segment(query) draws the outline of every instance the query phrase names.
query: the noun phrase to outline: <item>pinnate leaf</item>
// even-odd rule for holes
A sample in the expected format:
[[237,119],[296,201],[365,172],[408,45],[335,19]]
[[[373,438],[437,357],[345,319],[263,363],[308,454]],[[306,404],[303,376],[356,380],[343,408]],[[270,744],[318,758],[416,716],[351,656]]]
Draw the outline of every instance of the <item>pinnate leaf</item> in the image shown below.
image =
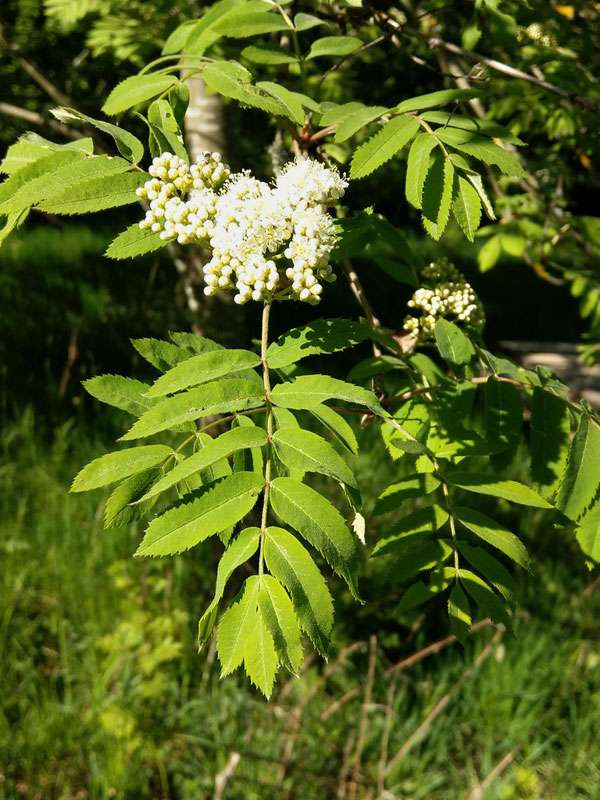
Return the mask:
[[141,229],[138,223],[134,223],[116,237],[109,245],[106,252],[106,256],[118,260],[122,260],[142,256],[160,249],[166,246],[167,242],[163,239],[161,239],[159,234],[148,229]]
[[302,359],[312,355],[333,353],[354,346],[368,338],[370,334],[368,326],[363,323],[342,319],[322,319],[310,323],[302,327],[292,329],[270,345],[267,351],[267,360],[270,368],[276,369],[290,365]]
[[292,602],[286,591],[278,580],[271,575],[265,574],[260,578],[260,589],[258,599],[259,607],[264,621],[272,637],[279,660],[292,672],[296,672],[302,661],[303,656],[300,638],[300,630]]
[[247,350],[230,349],[207,352],[188,358],[170,369],[155,382],[148,392],[148,397],[161,397],[238,372],[257,366],[260,362],[259,356]]
[[350,468],[343,459],[326,440],[316,434],[309,431],[292,428],[279,428],[273,436],[273,442],[277,455],[288,468],[311,472],[316,472],[330,476],[352,487],[356,487],[356,480]]
[[163,492],[194,474],[202,472],[220,460],[229,456],[233,453],[243,449],[263,446],[267,441],[266,432],[257,426],[233,428],[214,439],[208,436],[208,441],[202,449],[180,462],[155,484],[151,488],[141,499],[141,503]]
[[374,394],[370,391],[346,382],[324,375],[309,375],[298,377],[291,381],[276,385],[271,394],[272,400],[275,405],[295,409],[313,408],[328,400],[336,399],[364,406],[368,408],[376,414],[386,415]]
[[172,448],[162,445],[149,445],[136,447],[107,454],[92,461],[81,470],[75,478],[71,487],[71,492],[82,492],[102,487],[149,469],[159,464],[173,454]]
[[477,536],[498,549],[522,567],[529,569],[530,561],[529,554],[520,539],[494,520],[482,513],[465,507],[455,507],[454,512],[459,522]]
[[306,548],[289,531],[276,527],[269,527],[265,541],[265,559],[268,569],[289,591],[301,628],[306,632],[316,648],[323,655],[327,654],[329,639],[333,623],[333,605],[327,584]]
[[144,538],[136,552],[135,556],[159,556],[179,553],[189,549],[209,537],[233,525],[245,516],[255,504],[263,483],[261,477],[252,472],[241,472],[232,474],[213,486],[205,490],[193,500],[179,504],[153,520],[148,527]]
[[573,520],[578,520],[589,508],[597,498],[600,487],[600,426],[586,415],[582,414],[579,425],[572,442],[564,475],[557,492],[556,505],[566,516]]
[[183,423],[199,419],[200,417],[243,410],[261,406],[264,401],[264,395],[260,393],[252,382],[241,379],[225,379],[195,388],[158,402],[143,415],[121,439],[126,441],[149,436]]
[[127,78],[114,87],[102,107],[102,111],[109,116],[114,116],[145,102],[169,90],[178,81],[177,76],[152,73],[141,74]]
[[406,177],[405,184],[405,191],[407,200],[417,209],[421,209],[423,190],[430,164],[431,158],[431,153],[438,143],[435,137],[428,132],[424,132],[417,135],[410,148],[408,156]]
[[356,578],[359,553],[357,542],[339,512],[321,495],[313,489],[291,478],[278,477],[271,484],[271,503],[274,511],[281,520],[294,528],[322,554],[335,572],[345,579],[353,595],[358,598]]
[[350,179],[360,179],[367,176],[381,166],[403,148],[414,136],[418,130],[419,126],[418,120],[414,117],[401,115],[393,118],[384,125],[381,130],[365,143],[358,148],[354,154],[351,165],[350,174]]

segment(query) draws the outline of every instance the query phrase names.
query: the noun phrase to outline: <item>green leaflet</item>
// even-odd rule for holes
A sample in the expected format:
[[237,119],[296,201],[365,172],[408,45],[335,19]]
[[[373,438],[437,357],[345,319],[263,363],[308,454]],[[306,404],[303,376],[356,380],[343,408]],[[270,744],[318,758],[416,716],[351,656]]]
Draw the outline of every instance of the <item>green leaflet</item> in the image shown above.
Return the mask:
[[131,339],[132,345],[139,354],[154,367],[162,372],[166,372],[176,365],[191,358],[193,354],[189,348],[174,343],[152,338]]
[[438,505],[432,505],[412,512],[395,524],[391,534],[377,542],[372,552],[372,556],[386,555],[390,552],[396,552],[398,546],[403,546],[409,542],[416,542],[422,545],[424,537],[435,532],[444,526],[449,518],[448,513]]
[[353,430],[349,424],[342,416],[332,409],[325,405],[318,405],[310,408],[310,413],[315,417],[329,430],[333,433],[336,437],[351,453],[356,454],[358,451],[358,443]]
[[449,596],[448,603],[448,611],[451,630],[459,641],[464,645],[472,623],[470,605],[467,597],[459,584],[455,583]]
[[295,15],[293,21],[295,29],[299,32],[305,31],[319,26],[330,25],[327,21],[310,14],[300,12]]
[[258,576],[252,576],[246,579],[241,593],[223,615],[218,626],[217,637],[217,651],[222,668],[221,677],[229,674],[239,667],[243,660],[246,643],[255,633],[259,583]]
[[263,5],[263,11],[246,10],[246,4],[242,4],[231,11],[212,26],[212,30],[221,36],[229,38],[246,38],[287,30],[288,26],[280,15],[270,12],[267,5]]
[[296,469],[328,475],[351,486],[356,488],[356,480],[350,468],[343,459],[326,440],[314,433],[300,429],[290,428],[279,428],[273,436],[273,443],[277,455],[285,465],[291,469]]
[[352,113],[345,116],[340,122],[337,128],[334,140],[338,144],[346,141],[365,126],[379,118],[390,109],[380,106],[361,106]]
[[156,556],[176,554],[189,549],[210,536],[236,523],[246,515],[255,504],[263,485],[262,479],[254,473],[241,472],[232,474],[203,492],[192,501],[179,504],[153,520],[148,527],[143,540],[135,553],[136,556]]
[[469,117],[454,113],[454,111],[427,111],[419,116],[424,120],[445,127],[457,128],[478,133],[485,137],[498,138],[515,145],[524,145],[523,141],[509,131],[509,129],[499,125],[496,122],[475,117]]
[[[579,524],[575,531],[576,537],[581,549],[593,562],[600,563],[600,523],[599,514],[596,513],[585,517]],[[600,506],[596,506],[596,511],[600,510]]]
[[517,445],[521,435],[522,421],[522,403],[519,391],[515,386],[490,376],[484,386],[484,426],[486,438],[493,452],[499,452],[514,449]]
[[100,178],[125,172],[130,169],[130,163],[121,158],[101,155],[82,158],[74,163],[69,159],[66,163],[48,173],[43,173],[37,177],[24,183],[12,196],[0,203],[0,213],[4,214],[38,204],[77,188],[79,184],[93,178]]
[[[173,109],[168,100],[162,98],[152,102],[148,109],[147,116],[147,121],[151,135],[150,138],[152,146],[157,151],[151,155],[157,155],[167,151],[172,152],[182,158],[185,162],[189,162],[189,158],[181,130]],[[184,117],[189,99],[189,92],[185,84],[176,84],[172,91],[182,88],[188,92],[188,96],[181,99]]]
[[297,61],[296,57],[279,49],[267,47],[261,47],[252,45],[243,49],[241,53],[242,57],[253,63],[269,65],[276,65],[296,63]]
[[185,422],[196,420],[202,417],[260,407],[264,402],[264,394],[258,393],[254,383],[241,379],[223,379],[179,394],[159,402],[147,411],[142,416],[121,439],[126,441],[149,436]]
[[346,382],[324,375],[313,375],[301,376],[289,382],[277,384],[270,395],[275,405],[295,409],[313,408],[328,400],[336,399],[365,406],[378,415],[387,415],[378,402],[374,394],[370,391]]
[[477,511],[462,507],[456,507],[453,512],[460,523],[477,536],[498,549],[518,564],[526,569],[530,569],[530,556],[520,539],[494,520]]
[[287,116],[293,121],[300,125],[304,123],[306,116],[305,108],[318,113],[320,109],[319,104],[306,95],[301,93],[291,91],[278,84],[267,81],[257,83],[258,88],[275,98],[287,112]]
[[238,70],[232,70],[231,62],[212,62],[206,66],[203,72],[203,78],[209,88],[214,92],[236,100],[242,104],[258,108],[268,113],[278,116],[285,115],[285,110],[278,101],[266,96],[248,82],[241,80]]
[[153,252],[166,246],[167,242],[163,239],[161,239],[159,234],[147,229],[140,228],[138,223],[134,223],[114,239],[107,248],[106,256],[118,260],[132,258]]
[[140,497],[160,474],[160,469],[151,469],[126,479],[119,484],[112,492],[106,502],[104,510],[104,528],[114,528],[128,525],[143,517],[144,513],[152,506],[153,502],[139,506],[129,505]]
[[470,571],[463,569],[459,569],[459,576],[462,584],[468,593],[475,601],[480,610],[484,616],[489,616],[493,621],[504,623],[510,630],[511,626],[511,620],[504,606],[498,596],[487,583],[478,576]]
[[260,607],[255,610],[255,615],[252,635],[246,638],[244,649],[244,666],[251,681],[268,699],[272,693],[278,662],[274,642]]
[[546,496],[550,496],[558,484],[566,465],[569,448],[570,418],[568,406],[565,400],[550,393],[536,386],[533,391],[530,430],[531,473],[534,481],[538,485],[540,493]]
[[216,379],[257,366],[260,362],[260,357],[254,353],[244,350],[228,349],[202,353],[196,356],[190,357],[173,367],[158,379],[152,386],[148,392],[148,397],[162,397],[199,384],[203,384]]
[[[203,55],[208,48],[221,38],[221,34],[215,32],[214,28],[217,23],[231,13],[233,14],[239,5],[239,0],[221,0],[207,7],[200,20],[195,22],[186,39],[184,50],[185,54]],[[246,10],[264,11],[266,5],[262,2],[255,2],[251,1],[243,3]]]
[[588,416],[582,414],[579,425],[570,448],[566,469],[556,497],[556,505],[569,519],[578,520],[593,503],[597,497],[600,486],[600,427]]
[[422,218],[424,226],[428,234],[437,241],[440,239],[447,225],[453,196],[454,176],[454,167],[451,160],[438,151],[434,154],[432,164],[425,180],[422,196]]
[[317,354],[332,353],[352,347],[369,338],[370,330],[366,324],[344,319],[322,319],[310,323],[302,327],[291,329],[268,347],[267,354],[267,360],[270,368],[276,369],[291,365],[306,357]]
[[278,580],[270,575],[264,574],[260,580],[260,588],[258,598],[258,602],[262,617],[272,637],[279,660],[294,674],[301,664],[303,655],[300,637],[300,630],[292,602],[286,591]]
[[470,181],[459,175],[457,178],[455,194],[452,206],[453,213],[456,220],[465,235],[469,241],[473,242],[475,233],[479,227],[481,220],[481,201],[478,193]]
[[420,572],[437,568],[445,562],[454,553],[453,548],[448,541],[441,539],[423,539],[419,537],[411,537],[407,539],[399,539],[392,543],[377,555],[387,556],[389,560],[385,564],[385,580],[397,585],[413,578]]
[[[261,446],[255,445],[248,449],[239,450],[234,454],[233,461],[233,471],[253,471],[259,474],[264,474],[264,461]],[[253,430],[254,431],[263,431],[250,416],[242,415],[237,415],[234,421],[234,426]]]
[[408,476],[400,481],[390,485],[380,494],[373,511],[373,515],[378,515],[388,513],[399,509],[407,499],[411,498],[420,497],[429,494],[439,487],[440,481],[434,476],[428,473],[422,474],[415,474]]
[[312,44],[309,52],[306,58],[309,59],[326,56],[346,56],[354,52],[364,44],[360,39],[350,36],[329,36],[318,39]]
[[489,139],[471,132],[452,128],[442,128],[436,130],[436,136],[445,143],[487,164],[498,166],[504,174],[518,177],[522,177],[526,174],[520,162],[518,155],[505,149],[494,143]]
[[206,337],[203,337],[194,333],[186,332],[177,332],[169,331],[169,337],[173,343],[180,348],[189,350],[191,354],[198,354],[206,352],[224,349],[222,345]]
[[225,588],[229,579],[235,570],[250,559],[256,552],[258,548],[260,535],[260,528],[245,528],[229,545],[221,557],[217,570],[216,584],[213,599],[201,618],[198,627],[200,642],[204,641],[211,632],[214,621],[214,614],[224,593]]
[[455,365],[463,365],[469,363],[475,352],[474,348],[469,339],[459,327],[445,319],[441,318],[435,323],[435,338],[438,349],[442,357],[448,362]]
[[15,230],[19,228],[25,221],[29,215],[30,209],[25,209],[8,215],[2,228],[0,228],[0,244]]
[[119,83],[110,93],[102,108],[103,112],[109,116],[115,116],[129,109],[146,102],[169,90],[178,81],[177,76],[151,73],[137,75],[127,78]]
[[72,108],[58,108],[52,110],[53,116],[63,123],[70,124],[74,121],[84,121],[112,137],[121,155],[129,161],[136,164],[144,157],[144,149],[143,145],[139,139],[127,131],[114,124],[95,119],[84,114]]
[[381,166],[403,148],[410,139],[417,133],[419,126],[418,120],[411,116],[396,116],[384,125],[380,131],[355,151],[351,164],[350,179],[360,179],[366,177]]
[[[41,181],[49,179],[52,173],[69,164],[73,164],[85,158],[84,152],[73,150],[61,150],[52,152],[48,155],[34,161],[8,178],[0,184],[0,208],[5,204],[10,204],[13,198],[29,184],[37,185]],[[16,210],[22,208],[21,204],[17,204]]]
[[321,105],[323,112],[319,123],[323,126],[340,125],[343,121],[362,109],[367,107],[362,103],[353,100],[352,102],[340,104],[324,102]]
[[366,381],[374,377],[383,375],[393,370],[402,370],[406,369],[405,363],[400,359],[395,356],[389,355],[381,355],[377,356],[372,356],[357,363],[349,372],[348,376],[351,381]]
[[446,479],[452,484],[471,492],[502,498],[518,504],[539,508],[549,509],[553,506],[534,490],[523,484],[513,480],[498,480],[490,479],[466,471],[454,470],[446,473]]
[[396,106],[394,110],[399,113],[402,112],[417,111],[448,104],[449,103],[469,99],[477,96],[479,92],[469,89],[448,89],[429,93],[405,100]]
[[0,173],[12,175],[36,161],[57,151],[68,150],[77,150],[89,155],[93,152],[93,142],[91,138],[83,138],[64,144],[57,144],[32,133],[27,133],[20,137],[18,141],[7,149],[6,154],[0,165]]
[[272,481],[270,499],[274,511],[280,519],[293,527],[323,555],[333,570],[345,579],[353,595],[359,597],[356,581],[359,553],[357,541],[348,528],[343,518],[335,508],[315,490],[291,478],[280,477]]
[[441,587],[434,584],[426,585],[421,581],[419,581],[410,586],[402,596],[398,604],[397,610],[400,614],[415,608],[436,596],[441,591]]
[[117,375],[102,375],[84,381],[83,386],[88,393],[101,402],[105,403],[139,417],[154,404],[146,395],[149,385],[134,379]]
[[405,192],[407,200],[417,209],[421,209],[422,205],[422,198],[423,190],[431,159],[431,153],[438,143],[437,139],[428,132],[424,132],[417,135],[410,148],[408,156],[406,177],[405,184]]
[[461,540],[458,540],[458,547],[460,552],[494,587],[508,602],[510,602],[514,591],[514,580],[504,565],[484,549],[479,547],[475,547]]
[[50,197],[40,203],[39,208],[47,212],[66,215],[73,214],[85,214],[136,203],[138,199],[135,190],[143,185],[147,177],[145,172],[128,173],[92,178],[82,182]]
[[327,653],[330,635],[333,623],[333,606],[330,594],[324,579],[305,547],[290,532],[277,527],[268,527],[265,542],[264,552],[266,564],[269,570],[288,590],[292,598],[295,612],[298,617],[301,628],[306,632],[316,648],[323,656]]
[[92,461],[81,470],[73,481],[70,491],[75,492],[87,491],[105,486],[156,466],[173,454],[172,448],[162,445],[151,445],[147,446],[135,447],[107,454]]
[[233,428],[214,439],[209,437],[210,441],[199,451],[179,463],[150,489],[138,502],[143,502],[165,491],[191,475],[202,471],[222,459],[241,449],[257,447],[262,447],[267,441],[266,433],[260,428],[256,426],[240,428]]

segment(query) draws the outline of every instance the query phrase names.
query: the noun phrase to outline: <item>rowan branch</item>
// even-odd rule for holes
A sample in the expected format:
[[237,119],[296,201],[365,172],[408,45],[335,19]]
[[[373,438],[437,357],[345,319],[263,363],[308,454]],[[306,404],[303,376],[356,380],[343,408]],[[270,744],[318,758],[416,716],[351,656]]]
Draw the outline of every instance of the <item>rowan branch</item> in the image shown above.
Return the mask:
[[29,110],[13,104],[0,101],[0,114],[24,121],[31,124],[42,127],[46,127],[70,139],[75,140],[84,138],[84,134],[70,127],[49,118],[43,114]]

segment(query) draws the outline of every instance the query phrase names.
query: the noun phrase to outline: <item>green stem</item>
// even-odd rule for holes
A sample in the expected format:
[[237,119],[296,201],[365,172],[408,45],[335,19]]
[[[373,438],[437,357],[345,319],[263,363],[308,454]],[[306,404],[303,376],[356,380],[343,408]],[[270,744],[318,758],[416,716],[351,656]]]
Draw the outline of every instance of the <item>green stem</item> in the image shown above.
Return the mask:
[[271,303],[265,303],[263,308],[261,342],[261,358],[263,373],[263,383],[265,395],[267,441],[264,471],[264,489],[260,533],[259,566],[259,578],[264,574],[264,545],[267,529],[272,461],[272,449],[273,417],[271,399],[271,388],[269,368],[267,358],[269,322]]

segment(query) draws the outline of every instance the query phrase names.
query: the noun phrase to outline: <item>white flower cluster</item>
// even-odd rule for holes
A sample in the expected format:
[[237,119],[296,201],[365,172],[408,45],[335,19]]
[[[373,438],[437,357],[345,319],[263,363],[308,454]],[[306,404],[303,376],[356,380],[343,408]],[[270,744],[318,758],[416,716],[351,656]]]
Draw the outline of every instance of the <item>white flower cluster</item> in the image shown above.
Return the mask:
[[235,302],[291,298],[314,304],[319,302],[323,283],[336,280],[328,260],[336,241],[333,219],[326,210],[344,195],[347,182],[335,171],[311,159],[298,159],[279,171],[273,185],[257,180],[246,172],[232,175],[218,154],[205,154],[190,167],[182,159],[167,152],[155,159],[149,171],[152,177],[138,192],[138,196],[149,201],[149,209],[139,226],[159,233],[162,239],[176,240],[181,244],[201,244],[211,249],[212,257],[203,268],[206,283],[205,294],[212,295],[220,289],[236,289]]
[[416,290],[407,305],[416,311],[420,312],[420,316],[406,316],[404,323],[404,329],[421,340],[425,340],[433,337],[436,320],[442,317],[454,322],[460,322],[475,333],[481,330],[485,321],[483,308],[472,287],[465,280],[460,271],[445,259],[440,259],[423,268],[421,275],[424,285]]

